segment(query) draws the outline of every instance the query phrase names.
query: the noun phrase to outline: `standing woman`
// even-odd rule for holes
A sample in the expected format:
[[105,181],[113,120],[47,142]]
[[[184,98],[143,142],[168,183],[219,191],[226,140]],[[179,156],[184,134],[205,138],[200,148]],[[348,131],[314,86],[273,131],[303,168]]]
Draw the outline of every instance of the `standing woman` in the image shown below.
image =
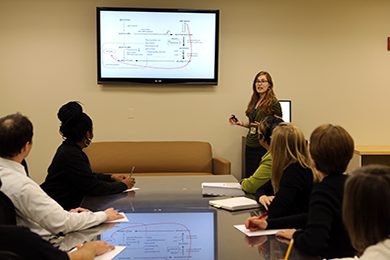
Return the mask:
[[232,125],[238,125],[249,129],[246,139],[245,158],[246,178],[249,178],[255,171],[258,167],[261,159],[267,151],[265,148],[260,145],[257,133],[257,124],[264,118],[269,115],[274,115],[282,117],[282,113],[280,104],[273,90],[273,82],[270,74],[265,71],[260,71],[255,77],[252,88],[253,88],[253,93],[245,113],[249,120],[246,122],[239,120],[231,115],[228,122]]
[[88,115],[84,113],[79,102],[72,101],[62,106],[57,115],[61,123],[60,132],[64,139],[63,143],[59,147],[48,169],[48,174],[44,183],[41,184],[41,188],[51,197],[61,205],[64,209],[69,210],[79,206],[84,196],[98,196],[119,193],[129,188],[132,188],[135,182],[133,178],[129,178],[125,175],[109,175],[100,173],[96,173],[92,170],[87,155],[81,150],[89,146],[93,137],[93,130],[92,121]]

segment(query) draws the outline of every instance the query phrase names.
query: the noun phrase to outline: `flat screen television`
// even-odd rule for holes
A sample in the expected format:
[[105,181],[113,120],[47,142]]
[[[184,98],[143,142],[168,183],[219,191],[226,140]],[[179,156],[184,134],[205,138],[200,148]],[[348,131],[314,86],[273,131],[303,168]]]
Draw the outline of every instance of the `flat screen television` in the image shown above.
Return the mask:
[[218,54],[219,32],[219,10],[158,9],[146,8],[129,8],[97,7],[97,60],[98,84],[113,83],[127,83],[172,84],[176,83],[183,84],[199,84],[214,85],[218,84]]

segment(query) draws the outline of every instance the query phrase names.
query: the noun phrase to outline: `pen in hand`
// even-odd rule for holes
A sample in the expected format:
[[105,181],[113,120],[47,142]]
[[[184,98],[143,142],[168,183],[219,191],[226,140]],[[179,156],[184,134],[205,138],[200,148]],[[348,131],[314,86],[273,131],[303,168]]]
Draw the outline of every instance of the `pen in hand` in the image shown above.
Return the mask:
[[263,217],[267,215],[267,212],[263,213],[260,217],[257,212],[253,212],[257,215],[258,219],[262,219]]
[[[261,219],[267,215],[267,212],[263,213],[260,217],[257,213],[258,212],[254,212],[258,217],[258,219]],[[248,229],[250,229],[252,225],[252,224],[251,222]]]
[[128,178],[131,178],[134,170],[136,168],[133,166],[130,174]]
[[135,167],[133,166],[129,176],[125,179],[123,181],[127,186],[128,189],[130,189],[134,186],[135,182],[134,178],[132,178],[132,175],[134,171]]

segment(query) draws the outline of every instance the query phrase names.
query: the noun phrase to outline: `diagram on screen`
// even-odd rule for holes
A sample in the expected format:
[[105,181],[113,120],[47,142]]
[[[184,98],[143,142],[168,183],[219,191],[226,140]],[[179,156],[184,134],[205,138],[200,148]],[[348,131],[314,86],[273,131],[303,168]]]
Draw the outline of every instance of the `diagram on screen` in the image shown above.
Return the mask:
[[213,67],[214,63],[209,61],[214,60],[215,50],[215,27],[209,25],[214,23],[214,17],[205,14],[196,16],[177,14],[155,14],[154,12],[152,17],[137,15],[137,13],[128,16],[115,14],[112,18],[109,13],[102,15],[102,21],[101,36],[101,62],[103,74],[111,75],[110,70],[122,75],[129,73],[157,73],[156,71],[184,70],[191,66],[191,71],[196,74],[196,70],[205,71],[205,66],[210,67],[210,72],[214,72]]
[[[155,214],[143,214],[129,214],[128,219],[144,219],[140,222],[132,222],[122,223],[107,231],[100,239],[110,244],[121,246],[126,246],[126,249],[114,259],[209,259],[213,259],[214,253],[214,226],[212,214],[199,214],[202,227],[199,224],[199,219],[195,220],[196,216],[190,216],[190,214],[177,213]],[[179,222],[155,221],[158,219],[166,220],[171,219],[181,220]],[[184,219],[186,223],[182,223]],[[188,219],[191,219],[190,223]]]
[[[151,30],[146,30],[132,33],[127,31],[121,33],[124,37],[124,43],[107,43],[103,44],[103,65],[107,68],[113,67],[116,69],[120,68],[127,69],[179,69],[188,65],[191,61],[193,56],[197,57],[197,54],[193,54],[193,44],[191,38],[190,28],[188,23],[182,21],[181,25],[182,29],[180,33],[174,33],[169,30],[160,33],[156,33]],[[195,41],[200,45],[199,41]]]

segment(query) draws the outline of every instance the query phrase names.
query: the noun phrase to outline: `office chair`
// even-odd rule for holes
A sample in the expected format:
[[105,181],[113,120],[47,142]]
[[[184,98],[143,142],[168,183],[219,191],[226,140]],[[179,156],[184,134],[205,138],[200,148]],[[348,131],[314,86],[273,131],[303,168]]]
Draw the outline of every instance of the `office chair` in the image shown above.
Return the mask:
[[[15,209],[13,204],[11,200],[1,191],[0,192],[0,224],[7,225],[16,225],[16,220]],[[0,260],[2,259],[1,257]]]
[[21,257],[16,254],[12,252],[6,251],[0,251],[0,260],[24,260]]
[[[0,225],[16,225],[16,219],[15,208],[11,200],[1,191],[0,192]],[[21,257],[14,253],[9,251],[4,251],[0,250],[0,260],[23,260]],[[0,180],[0,188],[1,186],[2,182]]]

